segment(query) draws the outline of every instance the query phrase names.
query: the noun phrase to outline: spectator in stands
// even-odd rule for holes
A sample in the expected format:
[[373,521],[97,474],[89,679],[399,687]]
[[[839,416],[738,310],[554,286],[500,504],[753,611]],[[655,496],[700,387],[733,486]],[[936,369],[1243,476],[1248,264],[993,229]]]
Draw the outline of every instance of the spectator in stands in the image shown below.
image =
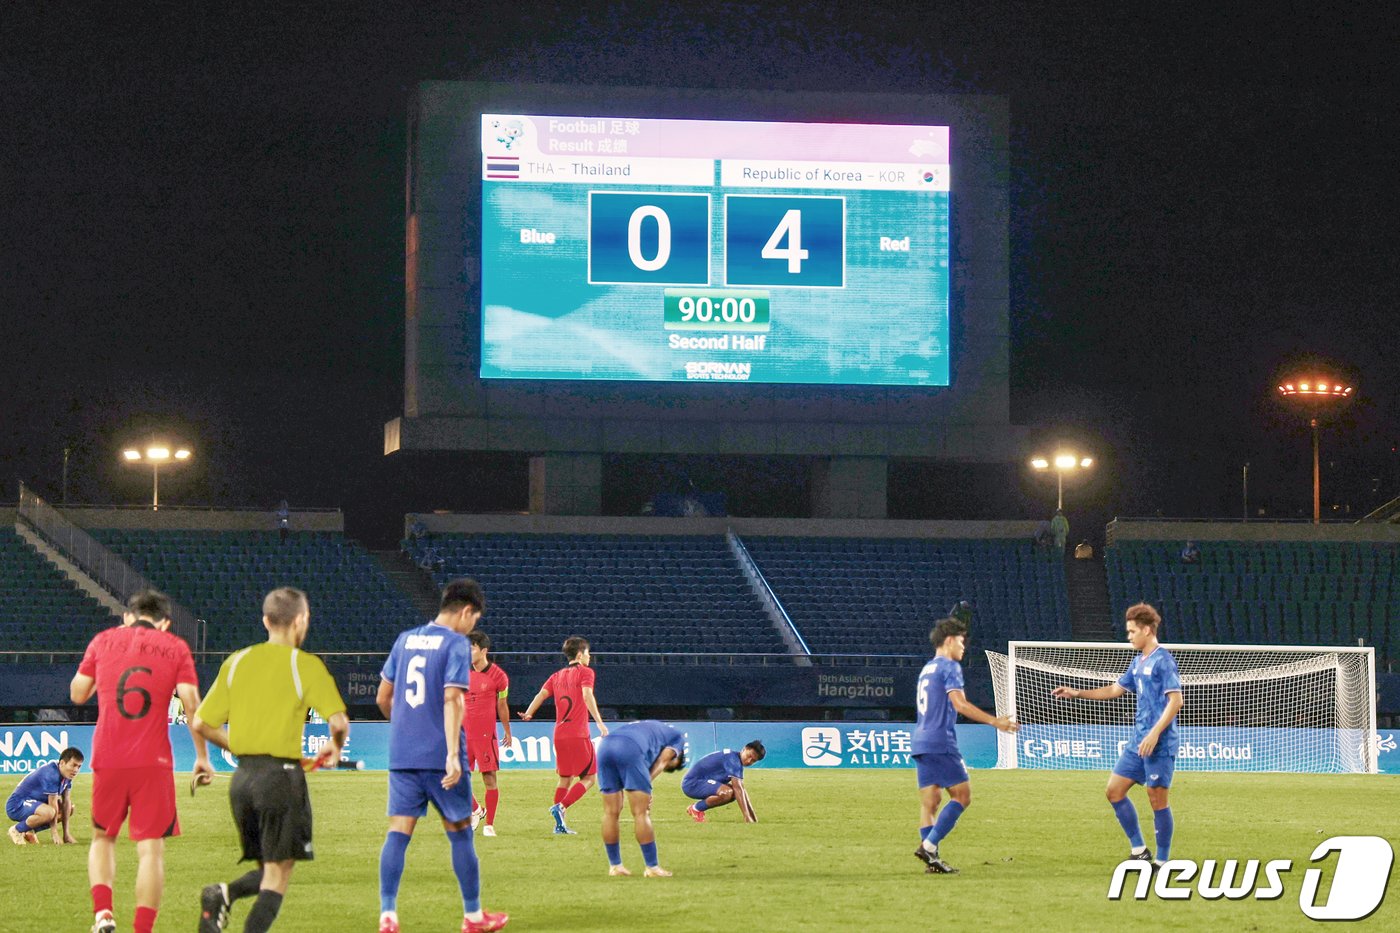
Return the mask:
[[445,568],[445,559],[435,546],[428,546],[422,553],[417,562],[418,566],[422,569],[429,572],[443,572]]
[[278,505],[275,511],[276,522],[281,543],[285,544],[289,536],[290,524],[290,510],[288,501],[284,498]]
[[1183,564],[1199,564],[1201,559],[1201,555],[1199,547],[1193,541],[1187,541],[1184,546],[1181,552],[1181,560]]
[[1050,522],[1050,528],[1053,534],[1056,550],[1062,554],[1066,546],[1069,532],[1069,523],[1062,510],[1058,509]]
[[1076,547],[1074,551],[1074,555],[1075,559],[1084,560],[1091,560],[1094,556],[1094,549],[1086,539],[1080,542]]

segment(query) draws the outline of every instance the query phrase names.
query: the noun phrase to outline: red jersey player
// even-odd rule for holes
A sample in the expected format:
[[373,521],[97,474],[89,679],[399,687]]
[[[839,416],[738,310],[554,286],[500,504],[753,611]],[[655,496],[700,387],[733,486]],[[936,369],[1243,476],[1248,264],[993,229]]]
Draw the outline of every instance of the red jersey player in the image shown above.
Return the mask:
[[583,796],[596,781],[596,753],[589,734],[588,714],[596,721],[601,735],[608,734],[597,707],[593,691],[596,676],[589,666],[591,658],[588,640],[572,635],[563,643],[563,653],[570,664],[550,676],[520,717],[528,722],[547,697],[554,696],[556,719],[553,737],[557,772],[559,778],[550,812],[555,821],[554,834],[575,834],[564,821],[564,811]]
[[[505,727],[498,746],[509,748],[512,743],[509,713],[507,702],[509,679],[504,670],[490,660],[488,655],[491,645],[490,637],[484,632],[472,631],[468,637],[471,643],[472,669],[466,700],[464,724],[467,740],[467,770],[480,771],[486,789],[483,836],[495,837],[494,823],[499,797],[497,782],[499,759],[497,736],[497,721]],[[480,805],[474,805],[475,815],[483,814]]]
[[[189,715],[200,703],[197,676],[188,643],[167,631],[170,624],[170,600],[155,590],[142,590],[130,597],[122,625],[99,632],[89,644],[69,689],[72,701],[79,705],[98,695],[98,719],[92,742],[93,787],[91,808],[94,833],[89,856],[89,875],[95,919],[92,933],[116,933],[112,910],[112,887],[115,877],[115,840],[124,821],[138,853],[134,931],[148,933],[154,925],[164,886],[164,838],[179,835],[166,698],[177,694]],[[207,782],[214,774],[203,737],[191,731],[196,752],[195,779]]]

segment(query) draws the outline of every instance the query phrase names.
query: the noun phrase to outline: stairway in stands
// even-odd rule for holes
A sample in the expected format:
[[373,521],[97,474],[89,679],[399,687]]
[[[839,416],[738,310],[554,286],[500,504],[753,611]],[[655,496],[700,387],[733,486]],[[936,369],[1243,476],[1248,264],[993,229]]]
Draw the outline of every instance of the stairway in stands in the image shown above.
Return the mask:
[[417,567],[409,557],[397,550],[370,551],[372,557],[386,576],[410,601],[424,621],[436,617],[439,607],[440,595],[428,574]]
[[1118,641],[1121,634],[1115,628],[1111,609],[1105,564],[1099,555],[1091,559],[1074,559],[1070,549],[1066,554],[1066,580],[1068,592],[1072,636],[1075,641]]

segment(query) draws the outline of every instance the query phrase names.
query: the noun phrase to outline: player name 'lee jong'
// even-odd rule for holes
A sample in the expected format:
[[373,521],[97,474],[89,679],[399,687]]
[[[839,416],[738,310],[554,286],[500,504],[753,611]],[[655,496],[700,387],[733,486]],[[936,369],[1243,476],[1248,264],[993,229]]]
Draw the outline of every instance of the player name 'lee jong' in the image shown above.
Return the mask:
[[670,349],[713,350],[743,350],[758,351],[766,349],[766,335],[725,334],[712,336],[687,336],[677,333],[673,333],[668,336]]

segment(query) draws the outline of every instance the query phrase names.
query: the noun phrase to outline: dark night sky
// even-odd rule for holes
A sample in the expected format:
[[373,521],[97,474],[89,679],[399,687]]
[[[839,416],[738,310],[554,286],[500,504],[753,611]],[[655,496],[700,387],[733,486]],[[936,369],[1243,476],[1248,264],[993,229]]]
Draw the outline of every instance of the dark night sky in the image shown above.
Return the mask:
[[[1308,448],[1301,420],[1281,415],[1266,398],[1277,367],[1307,352],[1337,361],[1358,376],[1361,399],[1323,442],[1339,496],[1359,507],[1400,493],[1400,314],[1396,310],[1400,161],[1395,157],[1397,17],[1380,6],[1302,3],[1196,5],[984,3],[624,4],[518,2],[348,5],[361,12],[171,12],[167,5],[127,4],[96,19],[34,6],[6,13],[0,47],[6,144],[0,147],[0,294],[5,324],[0,360],[0,500],[12,499],[16,478],[57,499],[63,446],[72,445],[71,499],[139,502],[148,481],[114,464],[120,443],[149,424],[177,425],[198,445],[200,465],[166,484],[175,502],[336,504],[373,534],[391,513],[430,506],[523,508],[522,472],[509,459],[382,458],[382,423],[402,410],[404,117],[409,89],[425,78],[761,89],[995,93],[1009,95],[1013,117],[1012,238],[1013,417],[1044,438],[1078,438],[1102,453],[1105,469],[1078,492],[1095,514],[1237,515],[1240,465],[1251,461],[1251,487],[1278,511],[1305,508]],[[1017,488],[991,510],[1020,515],[1042,509],[1043,492],[1015,469]]]

